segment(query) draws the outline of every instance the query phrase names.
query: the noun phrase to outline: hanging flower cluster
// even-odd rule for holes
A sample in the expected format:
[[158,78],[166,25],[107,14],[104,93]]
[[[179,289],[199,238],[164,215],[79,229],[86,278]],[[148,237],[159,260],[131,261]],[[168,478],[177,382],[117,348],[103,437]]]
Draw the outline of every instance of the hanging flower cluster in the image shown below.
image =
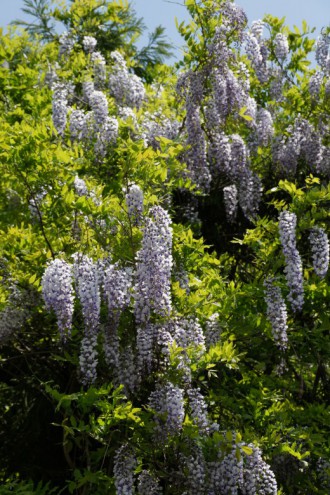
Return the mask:
[[297,219],[295,214],[285,210],[279,215],[279,230],[283,253],[284,255],[286,264],[285,271],[287,282],[289,289],[289,294],[288,298],[294,311],[299,311],[302,309],[304,298],[302,262],[301,258],[296,246],[296,239],[295,232]]

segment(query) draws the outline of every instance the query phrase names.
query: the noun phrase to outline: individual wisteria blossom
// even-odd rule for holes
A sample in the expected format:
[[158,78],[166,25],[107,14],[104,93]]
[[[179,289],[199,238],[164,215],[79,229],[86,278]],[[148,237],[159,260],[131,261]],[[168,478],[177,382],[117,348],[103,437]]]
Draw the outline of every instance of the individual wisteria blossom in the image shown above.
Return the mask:
[[238,495],[244,484],[243,475],[244,473],[243,458],[240,454],[239,447],[234,444],[232,447],[230,452],[218,460],[209,462],[207,463],[208,479],[208,485],[209,493],[215,495],[219,493],[229,495]]
[[231,145],[229,137],[224,132],[219,132],[214,135],[210,144],[208,152],[209,156],[209,160],[211,163],[211,169],[213,176],[217,176],[218,173],[224,173],[229,176],[233,175],[230,167],[231,161]]
[[76,174],[74,181],[74,189],[78,196],[88,196],[89,194],[89,192],[86,184],[84,180],[79,178]]
[[99,127],[99,131],[97,135],[97,140],[95,144],[95,153],[103,157],[105,156],[107,149],[109,145],[115,143],[118,136],[119,125],[117,120],[115,117],[107,116],[104,121],[103,124]]
[[81,304],[84,321],[84,336],[82,340],[79,360],[80,368],[80,380],[85,385],[89,385],[95,382],[97,375],[96,370],[98,358],[97,354],[97,336],[99,328],[100,305],[101,305],[98,275],[97,264],[86,256],[77,253],[73,256],[74,260],[74,264],[73,268],[76,285],[76,291]]
[[285,210],[279,215],[279,227],[280,239],[285,260],[286,266],[284,270],[289,290],[288,298],[291,304],[293,311],[299,311],[302,309],[304,298],[302,261],[296,245],[296,235],[295,233],[297,218],[295,214]]
[[206,143],[204,133],[202,129],[200,117],[200,109],[191,98],[187,98],[186,107],[186,119],[187,141],[187,146],[189,147],[186,153],[186,157],[187,166],[193,179],[203,191],[207,191],[209,187],[211,179],[206,158]]
[[202,351],[205,350],[205,338],[202,327],[199,322],[196,318],[191,317],[189,318],[175,318],[169,322],[170,331],[173,338],[178,346],[184,349],[188,349],[190,347],[196,347],[201,349]]
[[329,265],[329,242],[328,237],[326,233],[323,228],[315,227],[310,230],[309,239],[312,253],[313,265],[315,273],[321,278],[325,277],[327,273]]
[[107,99],[105,95],[102,91],[95,91],[90,94],[89,99],[90,104],[94,114],[96,124],[99,128],[105,123],[108,116],[108,104]]
[[84,99],[87,104],[90,104],[91,95],[94,93],[95,89],[94,82],[92,81],[85,81],[82,83],[82,87]]
[[249,445],[253,451],[251,455],[245,455],[244,476],[244,483],[242,490],[243,495],[254,495],[258,494],[263,495],[277,495],[277,483],[273,472],[270,467],[262,458],[260,449],[252,445]]
[[195,495],[205,493],[205,489],[208,485],[207,480],[206,464],[204,458],[203,453],[200,447],[194,444],[190,450],[191,454],[190,456],[186,456],[182,455],[181,458],[183,462],[184,468],[184,475],[185,475],[187,491],[183,492],[189,495]]
[[326,65],[329,54],[330,42],[330,38],[329,34],[323,33],[322,35],[318,37],[316,44],[315,57],[318,64],[324,69]]
[[60,35],[59,40],[60,47],[59,48],[59,56],[61,57],[69,55],[73,48],[74,44],[75,43],[71,32],[66,31]]
[[68,90],[66,85],[59,83],[55,83],[53,87],[52,104],[52,114],[53,122],[54,126],[59,134],[62,135],[65,129],[67,120],[68,105]]
[[162,495],[163,492],[158,480],[154,477],[151,474],[148,470],[144,470],[139,474],[138,481],[138,494],[141,495]]
[[144,197],[143,192],[137,184],[134,184],[130,186],[126,195],[126,201],[128,212],[128,214],[133,225],[140,225],[142,220],[143,208],[143,199]]
[[80,301],[85,325],[85,334],[88,335],[98,333],[99,325],[100,308],[101,302],[97,266],[92,259],[79,253],[75,253],[73,256],[74,260],[74,266],[73,268],[76,286],[76,291]]
[[199,388],[189,388],[187,393],[189,400],[189,405],[190,413],[192,421],[198,428],[201,435],[209,433],[210,428],[210,424],[207,413],[207,406],[204,398],[201,393]]
[[258,40],[260,40],[262,37],[263,32],[265,24],[262,20],[254,20],[251,25],[250,30],[253,36]]
[[287,38],[283,33],[277,33],[274,40],[274,46],[275,56],[276,56],[278,60],[282,61],[286,59],[288,55],[289,51],[288,39]]
[[177,137],[179,129],[179,122],[175,120],[172,120],[166,117],[159,112],[153,115],[147,112],[146,111],[145,117],[141,125],[142,131],[141,136],[146,144],[146,146],[151,146],[155,149],[158,149],[160,146],[159,142],[157,138],[164,137],[168,139],[174,139]]
[[124,390],[125,394],[129,397],[131,393],[135,392],[141,383],[142,378],[138,364],[136,358],[136,354],[133,350],[131,345],[126,345],[120,352],[118,364],[118,368],[116,371],[116,375],[118,380],[118,384],[122,384],[124,386]]
[[101,53],[99,52],[93,52],[91,55],[91,61],[93,64],[93,68],[95,85],[96,89],[101,89],[99,88],[103,87],[106,82],[106,63],[105,59]]
[[248,155],[248,151],[245,143],[242,137],[238,134],[234,134],[230,136],[231,138],[231,160],[230,165],[231,169],[230,174],[233,179],[238,179],[243,176],[247,168]]
[[258,212],[259,204],[261,200],[262,192],[262,184],[260,178],[254,173],[247,169],[240,179],[238,186],[238,196],[239,204],[243,212],[244,216],[250,220],[254,220]]
[[129,305],[130,299],[130,290],[132,283],[132,271],[127,268],[122,268],[117,264],[110,264],[105,270],[104,274],[103,287],[104,294],[106,298],[109,314],[113,317],[118,314],[119,314]]
[[288,336],[287,338],[287,311],[285,302],[282,296],[280,288],[274,284],[274,278],[267,278],[264,283],[265,291],[265,299],[267,306],[267,315],[272,327],[272,334],[275,342],[282,351],[287,347]]
[[97,40],[94,37],[90,36],[84,36],[83,41],[83,47],[85,52],[88,53],[92,53],[94,50],[97,44]]
[[83,135],[85,122],[85,113],[83,110],[77,109],[72,109],[71,113],[70,114],[69,121],[70,135],[72,140],[81,140]]
[[137,261],[134,292],[135,304],[134,310],[137,323],[142,325],[148,322],[152,312],[160,316],[168,316],[171,310],[170,284],[172,264],[172,237],[171,220],[167,212],[159,206],[155,206],[150,209],[148,218],[146,218],[141,249],[137,254]]
[[260,50],[260,46],[258,40],[254,35],[250,33],[246,33],[246,43],[245,47],[248,58],[251,60],[253,66],[257,66],[261,64],[262,60],[262,56]]
[[224,197],[224,201],[226,213],[227,218],[230,223],[234,222],[237,215],[238,199],[238,193],[237,188],[235,184],[232,184],[232,185],[224,187],[223,191]]
[[280,68],[276,68],[271,71],[270,92],[271,99],[275,101],[279,102],[283,101],[284,97],[283,96],[284,76],[284,72]]
[[309,90],[311,97],[313,100],[317,100],[319,96],[322,83],[323,79],[323,75],[321,71],[317,71],[310,77],[309,84]]
[[269,111],[263,108],[260,108],[257,113],[257,126],[256,130],[258,139],[258,144],[261,146],[266,146],[269,144],[272,137],[274,133],[273,122],[272,116]]
[[114,482],[116,489],[116,495],[132,495],[135,493],[134,482],[134,471],[137,465],[137,463],[135,455],[131,448],[127,444],[123,444],[116,452],[114,458],[114,466],[113,470],[114,474]]
[[55,259],[49,263],[43,275],[41,284],[42,288],[42,295],[47,309],[55,312],[56,317],[61,339],[65,341],[71,330],[74,307],[74,300],[73,279],[72,266],[65,261],[60,259]]
[[111,95],[115,98],[117,105],[124,106],[140,108],[145,97],[145,89],[142,80],[137,76],[129,72],[124,59],[119,52],[115,51],[110,54],[114,62],[112,69],[109,76],[109,88]]
[[91,385],[96,382],[97,374],[98,353],[97,348],[97,334],[87,334],[82,338],[80,353],[79,358],[80,380],[82,384],[87,386]]
[[166,383],[158,385],[155,391],[151,392],[148,403],[150,408],[154,411],[155,415],[154,419],[155,427],[155,432],[158,439],[164,442],[168,436],[179,434],[182,428],[184,417],[184,405],[183,390],[169,382]]

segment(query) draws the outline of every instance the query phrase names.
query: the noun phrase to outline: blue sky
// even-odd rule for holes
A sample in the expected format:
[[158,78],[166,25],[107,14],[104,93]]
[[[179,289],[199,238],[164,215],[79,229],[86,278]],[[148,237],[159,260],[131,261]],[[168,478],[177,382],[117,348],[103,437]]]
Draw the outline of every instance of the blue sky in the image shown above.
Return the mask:
[[[288,24],[291,26],[295,24],[299,26],[304,18],[311,27],[316,27],[315,37],[324,25],[330,25],[330,0],[238,0],[236,3],[244,8],[248,16],[249,21],[262,18],[264,14],[269,13],[281,17],[286,16]],[[177,17],[179,21],[187,19],[186,11],[183,5],[183,0],[131,0],[139,17],[143,17],[146,24],[150,30],[160,24],[166,27],[167,33],[171,41],[176,48],[179,57],[182,40],[176,31],[174,18]],[[20,9],[24,5],[23,0],[0,0],[0,26],[4,27],[12,20],[16,18],[26,19]]]

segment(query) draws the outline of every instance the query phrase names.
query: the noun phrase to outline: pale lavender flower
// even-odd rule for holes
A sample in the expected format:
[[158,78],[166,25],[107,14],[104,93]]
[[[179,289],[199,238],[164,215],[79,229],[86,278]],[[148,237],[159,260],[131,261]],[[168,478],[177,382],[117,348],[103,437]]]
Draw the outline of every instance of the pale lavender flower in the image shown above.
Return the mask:
[[137,254],[136,280],[134,289],[135,307],[135,315],[136,319],[139,324],[145,324],[149,321],[151,313],[153,312],[160,316],[168,316],[171,309],[170,283],[172,264],[172,237],[171,220],[167,212],[158,205],[150,209],[150,217],[146,219],[141,249]]
[[259,108],[257,115],[257,128],[258,144],[261,146],[267,146],[269,143],[274,133],[273,122],[272,116],[269,111],[263,108]]
[[283,33],[277,33],[274,40],[274,45],[275,54],[278,60],[283,61],[287,58],[289,51],[288,39],[287,38]]
[[89,101],[94,114],[96,124],[100,129],[104,125],[108,116],[108,104],[107,99],[105,95],[102,91],[95,91],[90,94]]
[[72,266],[63,260],[59,259],[55,259],[49,263],[43,275],[41,284],[43,297],[47,309],[55,312],[57,318],[57,322],[60,334],[62,340],[65,340],[67,335],[70,334],[74,307],[74,297],[72,273]]
[[279,215],[279,229],[282,248],[286,263],[285,271],[287,282],[289,289],[289,294],[288,298],[291,304],[293,311],[299,311],[302,309],[304,298],[302,261],[296,246],[296,239],[295,232],[297,220],[296,215],[285,210]]
[[248,58],[251,60],[253,67],[258,66],[261,64],[262,60],[262,56],[260,50],[260,46],[258,40],[254,35],[250,33],[246,33],[245,37],[246,43],[245,47]]
[[259,207],[262,195],[262,184],[260,178],[254,173],[247,169],[241,176],[238,185],[238,196],[239,204],[243,212],[244,216],[250,220],[255,220]]
[[97,342],[97,334],[85,334],[81,342],[81,346],[79,358],[80,379],[82,384],[86,386],[89,386],[96,382],[97,375],[97,370],[96,370],[98,361]]
[[189,388],[187,393],[189,400],[189,405],[190,413],[192,421],[198,428],[201,435],[209,433],[210,428],[210,424],[207,413],[207,406],[205,400],[203,396],[200,392],[200,388]]
[[97,44],[97,40],[94,37],[90,36],[84,36],[83,41],[83,47],[85,52],[88,53],[92,53],[94,50]]
[[138,494],[141,495],[162,495],[163,492],[161,487],[157,478],[153,477],[149,471],[145,470],[144,470],[139,474],[138,481]]
[[311,77],[309,83],[309,90],[311,97],[313,100],[317,100],[319,96],[322,83],[323,79],[323,73],[319,71],[317,71]]
[[325,277],[327,273],[329,265],[329,241],[326,232],[321,227],[315,227],[310,230],[309,239],[311,247],[313,261],[313,265],[315,273],[321,278]]
[[95,144],[95,153],[103,157],[106,155],[107,148],[110,144],[114,144],[118,136],[118,131],[119,127],[117,119],[114,117],[106,116],[104,121],[100,127],[98,127],[99,133],[98,131],[97,140]]
[[238,200],[238,192],[235,184],[232,184],[232,185],[224,187],[223,191],[224,197],[224,201],[227,219],[230,223],[234,222],[237,214]]
[[252,22],[250,29],[252,35],[258,40],[260,40],[262,37],[263,32],[265,24],[262,20],[256,20]]
[[95,82],[96,89],[103,87],[106,81],[106,63],[105,59],[101,53],[99,52],[95,52],[91,54],[91,62],[93,63],[93,67]]
[[142,220],[143,208],[143,199],[144,197],[143,192],[139,186],[135,184],[130,186],[128,191],[126,195],[126,205],[127,203],[128,214],[133,225],[140,225]]
[[323,69],[325,68],[329,53],[330,41],[330,37],[329,35],[324,33],[320,36],[319,37],[316,44],[315,57],[317,62]]
[[267,278],[264,283],[265,291],[265,299],[267,306],[267,316],[271,324],[272,328],[272,334],[275,342],[281,350],[285,349],[287,346],[288,337],[287,336],[287,311],[284,299],[283,299],[280,288],[274,284],[274,279],[270,278]]
[[85,326],[85,335],[92,335],[97,333],[99,328],[100,305],[101,303],[100,294],[97,265],[93,261],[92,259],[79,253],[73,254],[74,262],[74,275],[77,289],[76,289],[82,308]]
[[75,139],[80,140],[82,139],[83,132],[85,119],[85,113],[83,110],[77,109],[73,109],[70,114],[70,120],[69,118],[70,125],[70,129],[71,139]]
[[263,495],[277,495],[277,483],[274,474],[267,463],[262,458],[260,449],[251,445],[249,445],[253,450],[253,454],[245,456],[244,475],[244,483],[242,490],[243,495],[254,495],[258,494]]
[[53,85],[52,108],[52,113],[53,123],[59,135],[63,135],[66,126],[68,107],[67,108],[68,100],[68,92],[67,87],[63,84],[57,83]]
[[155,412],[155,416],[154,420],[155,424],[155,431],[158,439],[162,441],[166,440],[167,436],[171,436],[179,433],[182,429],[184,417],[184,406],[183,391],[178,387],[169,382],[165,383],[165,384],[157,386],[156,390],[151,393],[149,399],[149,407]]
[[66,31],[60,35],[59,40],[60,47],[59,48],[59,55],[60,57],[69,55],[73,48],[74,44],[74,40],[71,32]]
[[116,489],[116,495],[132,495],[135,493],[134,482],[134,471],[137,465],[137,463],[135,455],[131,448],[126,444],[124,444],[116,451],[114,459],[114,482]]

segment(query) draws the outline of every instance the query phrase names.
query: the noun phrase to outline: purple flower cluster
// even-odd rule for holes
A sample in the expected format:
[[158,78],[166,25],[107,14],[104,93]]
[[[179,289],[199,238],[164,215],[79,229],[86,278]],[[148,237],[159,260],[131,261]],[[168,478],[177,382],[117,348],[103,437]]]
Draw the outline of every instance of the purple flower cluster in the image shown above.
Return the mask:
[[289,289],[289,294],[288,298],[294,311],[299,311],[302,309],[304,298],[302,261],[296,246],[296,239],[295,232],[297,219],[295,214],[285,210],[279,215],[279,230],[283,253],[285,258],[286,266],[284,270],[286,275],[287,282]]
[[74,40],[71,32],[65,31],[60,35],[59,40],[60,47],[59,48],[59,55],[60,57],[67,56],[69,55],[73,48],[74,44]]
[[258,144],[261,146],[267,146],[269,143],[274,133],[273,122],[272,116],[268,110],[262,108],[257,111],[257,130],[256,128],[258,139]]
[[288,39],[287,38],[284,34],[280,33],[279,33],[275,35],[274,43],[274,47],[275,55],[279,61],[283,61],[287,58],[289,51]]
[[280,288],[274,285],[272,278],[267,278],[264,283],[265,291],[265,299],[267,306],[267,316],[272,326],[272,334],[275,342],[281,350],[285,349],[287,346],[288,337],[287,336],[287,311],[284,299],[283,299]]
[[95,52],[91,54],[91,61],[93,65],[94,78],[95,84],[95,88],[98,89],[104,87],[104,86],[106,82],[106,63],[105,59],[101,53],[99,52]]
[[205,400],[203,396],[198,388],[194,389],[190,388],[187,392],[188,397],[189,401],[189,407],[191,416],[193,423],[198,427],[200,435],[208,434],[210,429],[210,425],[209,420],[207,414],[207,406]]
[[329,52],[330,44],[330,38],[329,34],[323,33],[318,39],[316,45],[316,50],[315,55],[317,63],[319,64],[322,69],[326,69],[330,54]]
[[324,278],[327,273],[329,265],[329,242],[328,237],[326,233],[321,227],[315,227],[310,230],[309,239],[312,253],[313,265],[315,272],[320,278]]
[[126,202],[128,210],[128,214],[133,225],[137,226],[141,224],[143,211],[143,199],[144,197],[143,192],[139,186],[135,184],[130,186],[128,191],[126,195]]
[[85,335],[93,335],[97,333],[99,328],[100,307],[101,303],[99,284],[97,265],[93,260],[84,255],[77,253],[73,256],[74,260],[74,264],[73,268],[76,286],[76,291],[81,303],[85,326]]
[[86,53],[90,53],[94,52],[95,48],[97,44],[97,40],[93,37],[89,36],[84,36],[83,41],[83,46],[84,50]]
[[124,444],[116,451],[114,459],[114,481],[117,495],[132,495],[135,493],[134,482],[134,471],[136,467],[137,463],[135,455],[127,444]]
[[260,449],[249,444],[253,451],[252,454],[245,457],[244,476],[244,485],[242,491],[243,495],[253,495],[257,494],[264,495],[277,495],[277,483],[274,474],[267,463],[262,458]]
[[159,481],[151,475],[149,471],[145,470],[144,470],[139,474],[138,481],[138,494],[141,495],[162,495],[163,492],[159,484]]
[[224,187],[223,191],[224,197],[224,201],[227,219],[230,223],[234,222],[237,214],[238,198],[238,192],[236,187],[234,183],[232,185]]
[[58,133],[58,134],[63,135],[66,125],[67,119],[68,106],[67,108],[68,100],[68,92],[67,87],[63,84],[59,83],[55,83],[53,87],[52,106],[52,114],[53,122],[54,126]]
[[254,173],[249,169],[247,169],[240,179],[239,183],[238,196],[239,204],[246,218],[250,220],[254,220],[258,212],[260,202],[262,194],[262,184],[260,178]]
[[60,334],[62,340],[65,340],[67,335],[71,332],[74,304],[74,296],[73,285],[72,266],[63,260],[59,259],[55,259],[49,263],[42,278],[42,294],[47,309],[55,312],[57,318],[57,322]]
[[171,309],[171,303],[170,286],[172,263],[172,237],[171,220],[167,212],[159,206],[151,207],[149,212],[150,217],[146,218],[141,249],[137,254],[136,278],[134,290],[135,306],[134,310],[137,323],[141,325],[147,324],[153,311],[157,316],[169,316]]
[[183,390],[169,382],[157,386],[156,390],[151,393],[149,399],[149,407],[154,411],[155,415],[154,421],[155,423],[155,430],[158,440],[166,440],[167,436],[177,435],[182,429],[184,417],[184,407]]
[[119,52],[115,51],[111,55],[114,62],[109,78],[109,87],[111,95],[115,98],[117,105],[140,108],[145,97],[145,89],[142,80],[134,74],[131,74],[127,68],[125,60]]

